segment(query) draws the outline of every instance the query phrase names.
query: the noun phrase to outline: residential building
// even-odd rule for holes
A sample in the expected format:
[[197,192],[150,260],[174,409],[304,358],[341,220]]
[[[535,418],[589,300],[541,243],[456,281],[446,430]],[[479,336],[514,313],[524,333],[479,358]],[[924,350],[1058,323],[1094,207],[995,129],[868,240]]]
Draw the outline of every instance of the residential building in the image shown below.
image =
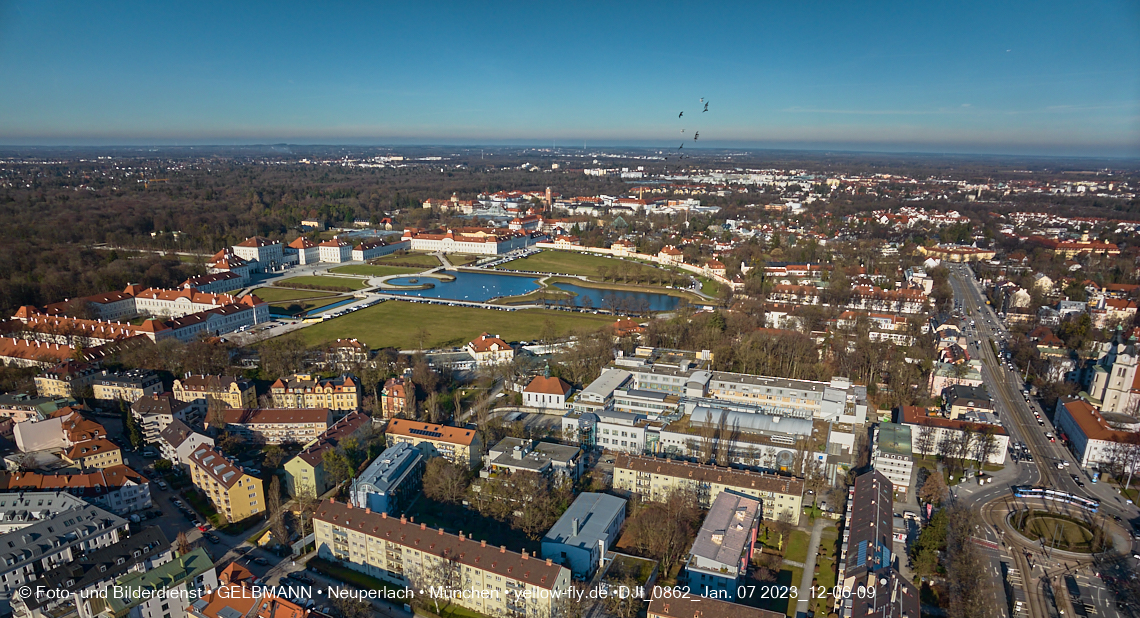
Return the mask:
[[981,412],[993,414],[994,410],[993,403],[984,386],[969,386],[962,384],[956,384],[948,387],[942,391],[943,409],[949,419],[954,420]]
[[64,461],[81,469],[96,468],[104,468],[124,465],[120,447],[106,439],[98,438],[75,443],[61,454]]
[[221,412],[227,430],[236,433],[249,440],[264,444],[279,444],[286,443],[307,444],[315,440],[327,430],[332,419],[328,408],[255,408],[251,409],[228,409]]
[[106,432],[101,425],[82,416],[76,408],[66,407],[57,410],[47,417],[38,420],[33,418],[16,424],[13,429],[13,435],[18,448],[23,453],[38,451],[56,451],[68,448],[74,444],[99,437],[106,437]]
[[221,375],[188,375],[182,378],[174,380],[172,391],[174,398],[186,402],[193,402],[197,400],[213,401],[222,403],[231,408],[254,408],[257,404],[257,398],[255,386],[253,381],[240,377]]
[[183,282],[179,287],[183,289],[195,289],[200,292],[214,294],[227,294],[243,288],[245,283],[241,276],[233,272],[220,272],[192,277]]
[[341,414],[360,409],[360,392],[358,380],[348,374],[335,378],[324,379],[308,374],[297,374],[291,377],[278,379],[269,387],[274,407],[285,408],[325,408]]
[[318,247],[321,262],[330,263],[340,263],[352,260],[352,243],[336,236],[335,235],[332,239],[319,243]]
[[[913,454],[925,457],[938,453],[939,444],[946,440],[953,441],[960,440],[963,433],[968,433],[974,436],[993,436],[992,449],[986,460],[989,464],[1004,465],[1008,449],[1009,435],[994,417],[980,417],[951,420],[937,414],[931,415],[923,408],[912,406],[901,406],[896,413],[894,422],[911,427],[911,441]],[[977,452],[971,452],[970,457],[976,458]],[[979,444],[978,439],[973,439],[975,446]]]
[[1059,433],[1068,439],[1081,467],[1088,469],[1106,471],[1122,461],[1132,461],[1136,469],[1132,472],[1140,472],[1140,464],[1135,457],[1123,457],[1122,449],[1140,449],[1140,422],[1135,417],[1098,411],[1092,404],[1082,399],[1059,398],[1054,416],[1054,424]]
[[147,443],[156,444],[160,441],[160,433],[175,419],[182,421],[189,424],[194,424],[199,411],[196,406],[188,402],[175,399],[172,393],[163,393],[141,398],[131,404],[131,412],[134,419],[138,422],[144,438]]
[[340,564],[397,586],[431,585],[433,568],[453,569],[459,580],[458,590],[485,591],[477,595],[457,595],[452,603],[489,616],[519,616],[525,618],[538,618],[553,615],[554,596],[565,594],[571,583],[571,573],[569,569],[524,553],[508,552],[505,546],[496,547],[462,536],[457,536],[400,518],[357,508],[332,500],[321,503],[314,516],[317,552],[321,558],[338,560]]
[[894,491],[904,496],[908,493],[912,477],[913,467],[911,436],[911,426],[892,423],[880,423],[874,428],[872,448],[872,466],[890,480],[894,486]]
[[191,481],[211,502],[219,514],[224,515],[229,522],[237,522],[267,510],[262,480],[254,477],[212,446],[202,445],[190,457]]
[[343,371],[351,369],[368,361],[370,357],[370,351],[367,345],[354,338],[344,338],[331,342],[325,352],[325,367]]
[[389,515],[399,515],[418,494],[422,486],[422,480],[426,459],[421,451],[407,442],[400,442],[386,449],[359,475],[352,482],[352,502],[355,507]]
[[281,241],[274,241],[261,237],[256,236],[247,239],[232,247],[232,253],[250,263],[253,270],[260,272],[267,272],[276,268],[284,263],[283,247]]
[[582,470],[582,451],[579,447],[510,437],[506,437],[489,449],[484,459],[485,463],[480,475],[486,479],[498,472],[510,474],[517,472],[533,472],[557,480],[567,480],[572,483],[580,478]]
[[143,397],[153,396],[162,393],[164,389],[161,379],[156,372],[135,369],[117,374],[104,374],[97,377],[92,385],[95,399],[106,402],[123,402],[132,403]]
[[647,618],[779,618],[787,614],[752,607],[709,597],[692,596],[688,598],[675,598],[653,597],[648,604]]
[[327,618],[326,614],[309,609],[275,594],[273,590],[256,586],[256,579],[248,570],[233,562],[218,575],[219,588],[207,591],[204,595],[192,601],[188,610],[187,618],[304,618],[308,615],[312,618]]
[[34,380],[37,392],[41,398],[77,398],[82,397],[85,390],[101,375],[102,371],[93,365],[69,359],[35,376]]
[[737,598],[738,586],[745,578],[755,545],[756,535],[761,518],[762,505],[759,499],[724,490],[713,501],[690,550],[688,559],[683,568],[684,579],[693,593],[731,600]]
[[898,573],[898,558],[893,552],[893,483],[880,472],[873,470],[856,477],[854,484],[849,490],[838,571],[838,584],[847,589],[856,590],[865,586],[875,587],[875,596],[886,594],[886,599],[857,599],[854,594],[849,597],[835,599],[837,613],[844,618],[920,616],[917,588]]
[[190,426],[178,419],[174,419],[167,427],[160,432],[158,443],[162,458],[168,460],[175,466],[179,466],[188,471],[190,456],[200,445],[215,446],[213,438],[193,430]]
[[938,396],[948,387],[958,385],[980,387],[983,383],[981,372],[981,361],[973,360],[965,363],[956,363],[935,362],[931,375],[930,393],[934,396]]
[[626,515],[626,500],[602,493],[585,492],[580,494],[543,538],[541,548],[543,558],[570,568],[574,577],[589,580],[599,567],[607,551],[614,547]]
[[401,376],[387,379],[382,389],[380,396],[380,403],[382,418],[389,419],[402,415],[405,411],[408,404],[408,395],[412,386],[409,380]]
[[470,429],[439,425],[397,418],[390,420],[385,430],[389,446],[404,442],[409,443],[421,450],[427,458],[441,456],[453,463],[466,466],[473,470],[478,467],[481,460],[483,446],[477,432]]
[[86,615],[81,609],[79,618],[172,618],[186,615],[190,604],[207,590],[214,590],[219,586],[213,561],[204,548],[197,548],[149,570],[131,572],[117,579],[112,585],[121,594],[109,594],[106,603],[90,603],[92,610],[102,609],[96,613]]
[[66,407],[79,405],[70,396],[54,397],[43,396],[33,397],[24,393],[5,393],[0,396],[0,418],[7,419],[14,423],[43,420],[58,410]]
[[498,364],[509,363],[513,360],[515,353],[514,349],[506,342],[497,336],[484,333],[466,345],[465,350],[471,354],[475,360],[477,366],[483,367]]
[[625,495],[635,495],[644,500],[663,501],[675,490],[686,490],[695,492],[702,507],[707,508],[724,490],[761,499],[763,519],[771,521],[782,519],[794,523],[798,522],[803,500],[804,482],[802,478],[778,475],[744,469],[715,466],[647,456],[617,454],[613,469],[613,489]]
[[333,488],[337,484],[324,469],[325,453],[337,449],[345,440],[362,437],[372,429],[372,418],[360,412],[352,412],[331,425],[325,432],[308,444],[284,465],[285,475],[285,484],[291,496],[306,495],[318,498]]
[[0,537],[0,546],[9,549],[19,547],[20,551],[8,554],[0,570],[0,614],[12,613],[12,595],[20,586],[31,583],[47,572],[75,561],[83,554],[116,544],[128,534],[128,522],[120,517],[67,493],[57,492],[28,492],[0,496],[0,528],[4,529]]
[[0,471],[0,496],[13,492],[40,491],[66,492],[85,499],[90,502],[120,516],[133,512],[149,509],[152,505],[149,481],[139,473],[125,465],[105,467],[88,473],[64,473],[44,474],[36,472],[14,472]]
[[547,376],[534,377],[523,391],[523,406],[545,409],[564,410],[568,407],[566,401],[573,389],[571,385],[560,378]]
[[574,440],[584,447],[599,447],[605,450],[639,454],[656,452],[660,439],[660,431],[665,426],[662,422],[648,420],[645,415],[611,410],[584,413],[568,412],[562,419],[562,435],[569,440]]
[[[106,594],[106,590],[118,577],[131,572],[145,572],[171,560],[173,556],[171,545],[158,526],[147,527],[117,543],[80,556],[75,560],[46,571],[36,579],[36,585],[32,587],[33,595],[12,598],[13,618],[56,618],[80,613],[77,603],[87,603]],[[85,613],[90,616],[96,614],[88,608]]]

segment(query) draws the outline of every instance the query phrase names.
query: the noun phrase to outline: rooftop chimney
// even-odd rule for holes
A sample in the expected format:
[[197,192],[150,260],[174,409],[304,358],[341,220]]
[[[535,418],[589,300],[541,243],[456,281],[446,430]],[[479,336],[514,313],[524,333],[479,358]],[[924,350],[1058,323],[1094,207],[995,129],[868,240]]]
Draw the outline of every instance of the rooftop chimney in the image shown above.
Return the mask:
[[575,537],[579,535],[579,529],[580,531],[579,525],[580,523],[578,518],[573,518],[571,524],[571,536]]

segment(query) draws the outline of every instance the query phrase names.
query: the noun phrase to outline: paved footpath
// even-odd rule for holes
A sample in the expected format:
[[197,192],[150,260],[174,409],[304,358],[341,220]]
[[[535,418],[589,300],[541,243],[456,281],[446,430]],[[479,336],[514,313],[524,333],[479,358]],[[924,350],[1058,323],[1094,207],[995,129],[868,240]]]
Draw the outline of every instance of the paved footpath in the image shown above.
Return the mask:
[[817,517],[810,536],[807,555],[798,592],[797,611],[797,618],[802,618],[807,615],[810,608],[810,593],[822,530],[830,522],[825,517]]

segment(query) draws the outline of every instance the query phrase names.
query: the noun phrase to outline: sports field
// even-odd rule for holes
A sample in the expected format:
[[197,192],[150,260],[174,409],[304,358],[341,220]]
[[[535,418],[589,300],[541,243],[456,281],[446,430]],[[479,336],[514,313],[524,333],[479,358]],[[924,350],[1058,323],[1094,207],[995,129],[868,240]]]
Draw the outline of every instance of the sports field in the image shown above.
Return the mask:
[[415,303],[399,301],[386,302],[308,327],[300,331],[310,344],[341,338],[356,338],[372,348],[395,347],[401,349],[419,348],[421,328],[427,332],[423,345],[433,348],[461,346],[484,332],[500,335],[508,341],[527,340],[540,338],[545,320],[552,320],[559,335],[577,331],[594,331],[612,323],[615,319],[610,316],[539,310],[530,310],[509,312],[474,308]]

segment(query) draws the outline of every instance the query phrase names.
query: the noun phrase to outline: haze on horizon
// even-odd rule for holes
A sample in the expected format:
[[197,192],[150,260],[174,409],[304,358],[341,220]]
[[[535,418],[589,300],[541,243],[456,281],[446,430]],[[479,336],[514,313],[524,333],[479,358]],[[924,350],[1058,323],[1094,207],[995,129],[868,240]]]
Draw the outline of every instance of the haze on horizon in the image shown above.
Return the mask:
[[[179,4],[122,3],[0,2],[0,78],[9,86],[0,101],[0,145],[124,145],[277,143],[554,145],[564,146],[743,147],[1140,157],[1140,2],[1104,0],[1078,4],[1055,2],[880,3],[868,9],[857,3],[750,3],[706,5],[694,3],[557,4],[385,3],[373,7],[202,2]],[[700,113],[700,97],[710,101],[709,113]]]

